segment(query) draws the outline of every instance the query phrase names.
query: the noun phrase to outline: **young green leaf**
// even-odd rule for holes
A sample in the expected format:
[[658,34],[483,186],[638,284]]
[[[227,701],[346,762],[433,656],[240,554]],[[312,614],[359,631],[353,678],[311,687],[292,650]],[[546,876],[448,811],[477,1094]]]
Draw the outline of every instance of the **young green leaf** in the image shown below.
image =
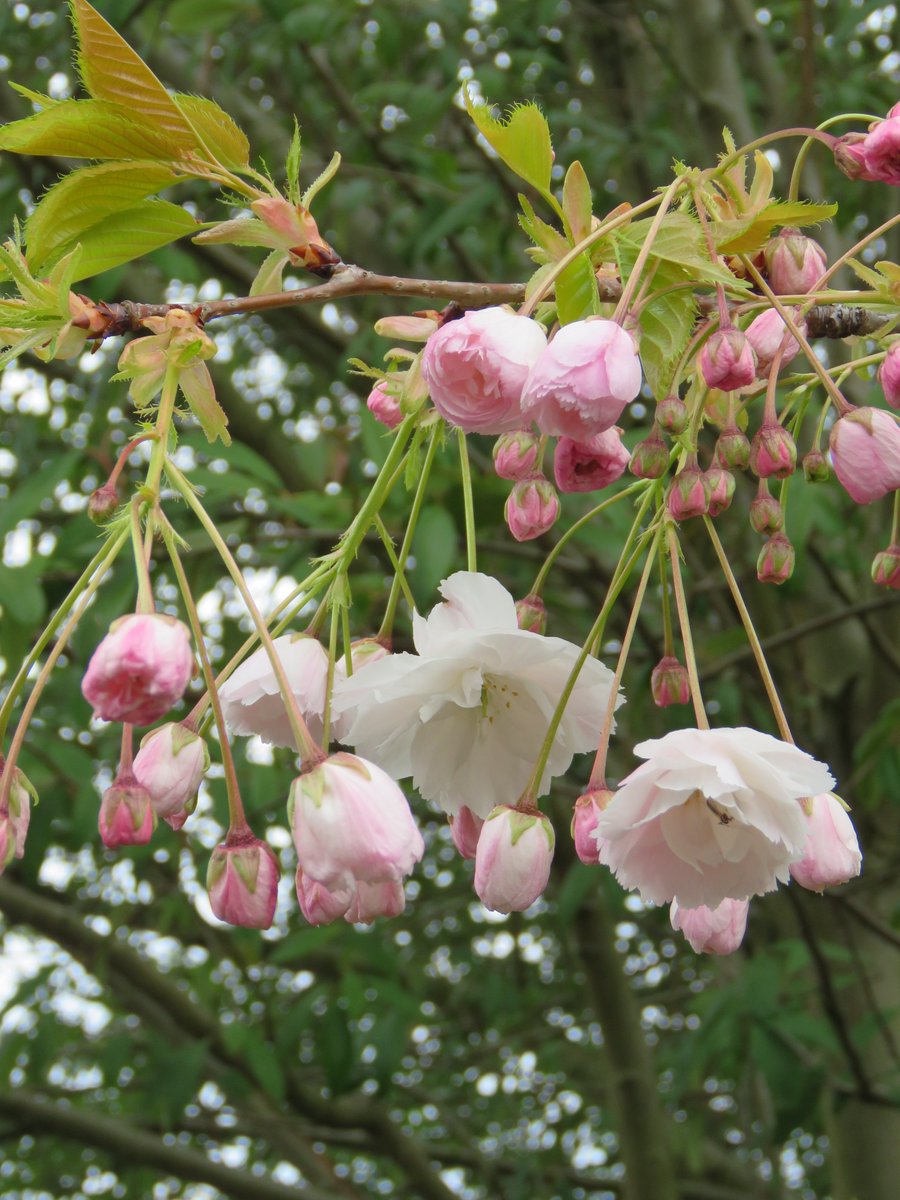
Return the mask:
[[837,204],[817,204],[800,201],[784,202],[775,201],[760,211],[737,219],[714,223],[713,231],[718,251],[724,254],[752,253],[762,247],[777,227],[786,226],[806,227],[830,219],[838,210]]
[[300,203],[301,197],[299,181],[299,176],[302,154],[302,146],[299,125],[295,115],[292,138],[286,160],[285,169],[288,199],[295,205]]
[[237,171],[247,168],[249,161],[249,143],[245,134],[226,112],[213,101],[202,97],[180,94],[173,97],[205,147],[219,164],[230,170]]
[[260,267],[249,290],[249,295],[266,295],[280,292],[283,288],[282,280],[283,272],[289,260],[287,254],[277,248],[267,256]]
[[480,132],[489,144],[510,169],[548,198],[553,197],[550,188],[553,153],[548,122],[535,103],[521,104],[510,109],[505,119],[494,116],[489,103],[475,104],[466,87],[463,92],[466,110]]
[[78,266],[77,279],[84,279],[143,256],[196,230],[198,222],[186,210],[177,205],[162,200],[148,199],[130,209],[115,213],[107,221],[88,230],[77,238],[83,252]]
[[142,122],[119,105],[101,100],[64,100],[23,119],[0,126],[0,149],[27,155],[54,155],[69,158],[83,158],[101,160],[159,159],[168,162],[172,156],[171,147],[163,133]]
[[550,256],[551,260],[556,261],[563,257],[571,248],[566,240],[559,232],[536,215],[532,206],[524,195],[519,194],[519,200],[523,211],[519,218],[519,224],[536,246],[543,250]]
[[582,240],[590,233],[592,217],[592,199],[590,186],[581,163],[576,160],[571,165],[566,174],[563,189],[563,211],[574,244]]
[[[694,273],[694,279],[712,283],[720,282],[733,288],[748,286],[745,281],[738,280],[726,267],[711,261],[702,228],[697,220],[686,213],[667,213],[653,240],[648,269],[652,268],[654,259],[679,265]],[[643,219],[615,232],[611,236],[617,247],[617,253],[620,257],[624,251],[633,253],[635,257],[651,227],[651,219]]]
[[306,190],[301,198],[301,203],[304,208],[310,208],[313,200],[320,190],[325,187],[335,175],[340,166],[341,160],[341,154],[335,151],[329,163]]
[[564,269],[556,281],[556,302],[559,321],[563,325],[600,313],[600,304],[595,273],[589,255],[585,253],[580,255]]

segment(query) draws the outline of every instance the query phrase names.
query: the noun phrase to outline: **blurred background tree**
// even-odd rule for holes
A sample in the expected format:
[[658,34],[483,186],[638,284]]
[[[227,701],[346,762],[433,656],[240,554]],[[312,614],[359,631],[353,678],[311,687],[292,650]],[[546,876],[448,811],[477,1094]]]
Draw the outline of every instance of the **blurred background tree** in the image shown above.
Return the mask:
[[[262,936],[214,925],[200,883],[225,818],[221,779],[213,772],[188,833],[161,832],[151,846],[113,856],[96,839],[97,799],[116,759],[115,731],[92,732],[78,685],[85,662],[109,621],[129,605],[134,581],[123,567],[88,613],[40,708],[22,762],[42,796],[24,858],[0,878],[3,938],[0,965],[0,1182],[7,1197],[474,1197],[657,1200],[895,1200],[900,1169],[900,1003],[897,804],[900,797],[900,617],[895,598],[868,585],[868,563],[887,538],[886,513],[853,508],[836,489],[801,486],[792,500],[789,533],[805,549],[793,579],[776,593],[755,583],[756,540],[742,517],[749,493],[721,520],[802,746],[831,764],[856,817],[867,857],[863,878],[820,901],[793,888],[755,903],[743,951],[724,961],[697,958],[669,928],[667,916],[625,896],[603,870],[578,864],[563,834],[585,767],[555,788],[547,804],[561,832],[553,885],[530,914],[500,918],[481,909],[443,820],[417,806],[430,844],[403,917],[368,928],[307,928],[289,900],[291,871],[283,808],[291,763],[255,742],[238,744],[250,820],[284,854],[284,899],[275,928]],[[584,163],[600,214],[666,182],[672,159],[711,164],[726,124],[738,140],[845,111],[883,114],[897,98],[896,8],[861,0],[626,2],[619,0],[304,0],[106,0],[101,9],[170,86],[212,96],[241,123],[270,167],[283,161],[295,112],[302,127],[307,179],[340,148],[345,165],[316,210],[323,233],[347,261],[390,273],[478,280],[520,280],[529,270],[515,216],[517,183],[477,140],[459,102],[460,83],[502,105],[535,97],[555,134],[557,178],[576,156]],[[217,324],[216,386],[236,440],[227,453],[186,434],[208,502],[262,596],[279,596],[344,525],[386,449],[346,358],[378,359],[385,349],[370,329],[386,302],[359,300]],[[109,384],[120,342],[77,364],[21,361],[2,377],[0,651],[8,672],[94,552],[96,534],[83,509],[132,427],[124,384]],[[686,550],[705,692],[721,723],[772,728],[748,649],[703,538],[687,531]],[[90,283],[94,297],[156,300],[245,294],[258,264],[251,252],[182,243]],[[0,74],[57,97],[76,90],[64,5],[9,2],[0,8]],[[551,632],[577,640],[587,629],[608,581],[626,515],[615,508],[606,525],[587,529],[561,558],[547,594]],[[419,605],[430,607],[438,580],[461,563],[462,514],[451,462],[434,477],[409,576]],[[897,210],[896,190],[849,182],[815,149],[803,180],[809,198],[839,200],[841,213],[821,237],[832,257]],[[661,651],[660,622],[650,604],[628,672],[612,772],[630,770],[633,743],[683,723],[679,711],[654,709],[646,680]],[[477,510],[482,564],[523,595],[547,548],[512,543],[501,520],[505,487],[490,474],[488,442],[478,450]],[[241,608],[214,555],[196,545],[187,563],[218,660],[241,639]],[[4,155],[0,176],[2,228],[55,179],[64,164]],[[360,633],[377,625],[389,567],[379,543],[366,544],[353,580]],[[0,119],[24,115],[21,99],[2,88]],[[174,579],[159,564],[159,601],[174,603]],[[897,258],[897,240],[872,246],[869,258]],[[210,194],[192,195],[200,215],[214,215]],[[875,385],[854,379],[855,400]]]

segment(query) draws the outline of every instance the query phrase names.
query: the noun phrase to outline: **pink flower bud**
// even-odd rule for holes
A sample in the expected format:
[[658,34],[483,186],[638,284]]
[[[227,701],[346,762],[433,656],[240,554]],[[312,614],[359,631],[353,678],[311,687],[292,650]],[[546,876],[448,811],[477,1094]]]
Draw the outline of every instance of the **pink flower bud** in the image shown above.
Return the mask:
[[614,427],[595,436],[585,443],[579,443],[564,437],[558,440],[554,455],[554,474],[558,488],[565,493],[598,491],[616,481],[624,473],[631,455],[621,442],[621,431]]
[[[26,841],[30,820],[31,801],[37,802],[37,794],[33,786],[22,771],[15,767],[7,804],[5,811],[0,811],[0,875],[13,857],[21,859],[24,855]],[[0,776],[4,765],[4,758],[0,754]]]
[[[390,655],[390,649],[385,643],[374,637],[354,639],[350,645],[352,672],[354,676],[366,667]],[[336,678],[347,678],[347,671],[346,656],[342,653],[335,662],[334,674]]]
[[860,874],[862,858],[855,830],[842,802],[833,793],[822,793],[803,803],[806,808],[808,804],[809,831],[802,858],[790,865],[790,873],[795,882],[808,889],[819,892],[826,888],[844,883]]
[[867,178],[894,186],[900,186],[900,117],[895,116],[878,123],[866,136],[862,146]]
[[761,478],[756,498],[750,505],[749,514],[750,523],[755,532],[766,536],[779,532],[784,526],[784,516],[781,504],[775,497],[771,496],[767,480]]
[[651,675],[651,692],[656,707],[666,707],[674,705],[684,705],[690,703],[691,698],[689,676],[686,668],[676,657],[667,655],[662,658],[654,668]]
[[575,442],[584,443],[615,424],[626,405],[638,395],[641,385],[641,369],[633,337],[614,321],[599,318],[591,318],[562,326],[530,372],[522,396],[522,411],[545,434],[572,438]]
[[532,593],[520,600],[516,601],[517,628],[542,635],[546,629],[546,608],[540,596]]
[[709,497],[708,504],[708,515],[714,518],[729,507],[734,495],[736,484],[734,475],[720,466],[713,466],[704,474]]
[[635,446],[629,465],[629,471],[638,478],[647,479],[654,479],[661,478],[668,469],[669,461],[669,450],[660,434],[658,425],[654,424],[647,439],[640,442]]
[[406,315],[398,314],[378,319],[374,326],[375,333],[379,336],[392,339],[424,343],[438,328],[436,317],[417,315]]
[[380,883],[401,880],[421,858],[425,847],[405,796],[394,780],[374,764],[349,753],[335,753],[300,775],[291,785],[288,812],[299,864],[304,874],[332,889],[351,888],[358,882]]
[[210,860],[207,875],[207,887],[211,909],[218,919],[232,925],[266,930],[271,926],[275,912],[280,871],[276,857],[269,846],[247,831],[215,847]]
[[725,391],[731,391],[748,385],[756,379],[756,357],[753,347],[743,332],[733,326],[717,330],[706,342],[700,354],[700,368],[707,386]]
[[462,857],[468,860],[475,860],[478,840],[485,820],[478,816],[467,806],[463,805],[455,816],[450,816],[449,821],[452,836],[455,846]]
[[515,484],[506,502],[504,513],[505,520],[514,538],[519,542],[537,538],[550,529],[558,518],[560,510],[559,500],[554,486],[544,476],[537,476]]
[[876,181],[876,177],[870,173],[866,165],[864,142],[867,136],[856,131],[837,139],[832,147],[836,165],[851,180]]
[[782,584],[788,580],[793,573],[795,561],[795,552],[792,544],[782,531],[771,536],[764,544],[759,554],[757,564],[757,578],[761,583]]
[[811,449],[804,457],[801,463],[806,481],[812,483],[827,482],[831,476],[831,469],[825,456],[819,449]]
[[351,889],[338,889],[331,891],[322,884],[309,878],[298,866],[295,877],[295,885],[299,906],[305,919],[314,926],[329,924],[344,916],[355,896]]
[[785,227],[776,238],[772,238],[764,250],[770,286],[777,295],[794,294],[805,294],[812,291],[827,269],[827,258],[823,249],[816,241],[801,234],[798,230]]
[[96,489],[89,498],[87,508],[89,519],[96,524],[103,524],[113,515],[119,506],[120,498],[116,487],[107,483]]
[[750,458],[750,442],[744,433],[733,424],[729,424],[722,431],[717,440],[715,448],[715,460],[721,466],[730,471],[747,469]]
[[391,918],[399,915],[405,910],[405,895],[402,881],[371,883],[362,882],[358,884],[344,917],[348,923],[370,925],[380,916]]
[[[756,377],[762,379],[768,376],[777,353],[783,349],[780,363],[782,367],[792,361],[800,351],[800,345],[787,328],[781,316],[775,308],[765,310],[751,322],[746,331],[746,335],[756,354],[757,365]],[[798,309],[787,309],[796,325]],[[800,320],[798,327],[801,333],[806,334],[806,323]]]
[[475,891],[486,908],[499,912],[525,911],[542,893],[548,882],[555,841],[554,829],[547,817],[538,811],[524,812],[505,804],[494,808],[486,820],[478,842],[475,861]]
[[545,349],[546,337],[543,327],[531,318],[517,315],[504,306],[466,312],[461,318],[447,322],[430,337],[423,352],[422,373],[435,407],[444,420],[468,433],[499,434],[521,428],[524,424],[521,405],[523,387],[530,370]]
[[367,399],[367,407],[375,419],[389,429],[395,429],[403,420],[403,414],[398,399],[388,390],[388,386],[384,381],[380,381],[374,385]]
[[205,742],[193,731],[181,724],[169,723],[145,735],[133,764],[133,772],[138,781],[149,793],[157,816],[165,818],[187,808],[196,795],[203,777],[209,766],[209,755]]
[[116,620],[93,654],[82,682],[82,692],[93,708],[96,716],[108,721],[119,721],[137,725],[148,725],[164,715],[182,696],[191,678],[193,663],[189,630],[180,620],[161,614],[133,614]]
[[661,428],[670,434],[676,436],[682,433],[688,426],[690,414],[684,402],[677,395],[670,395],[658,403],[656,408],[655,419]]
[[692,908],[681,908],[675,899],[670,905],[670,919],[673,929],[681,931],[695,952],[722,955],[733,953],[740,947],[746,928],[749,906],[748,901],[727,898],[714,908],[703,906]]
[[286,251],[295,265],[302,265],[317,273],[340,262],[340,258],[322,237],[311,213],[301,204],[294,204],[280,196],[266,196],[251,203],[251,209],[274,235],[273,245]]
[[840,482],[852,498],[859,504],[867,504],[879,499],[900,487],[900,427],[892,416],[880,408],[859,408],[840,418],[831,430],[830,443],[834,470]]
[[789,432],[778,422],[765,421],[752,439],[749,464],[754,474],[761,478],[775,477],[780,479],[791,475],[796,468],[797,450],[793,439]]
[[894,543],[885,550],[878,553],[873,561],[871,569],[871,577],[876,585],[895,590],[900,590],[900,544]]
[[900,340],[892,343],[879,369],[878,380],[888,404],[891,408],[900,409]]
[[500,435],[493,447],[493,460],[495,472],[499,478],[514,481],[526,480],[535,473],[540,449],[540,439],[528,430],[518,430]]
[[[267,650],[261,646],[243,662],[218,689],[226,722],[231,732],[238,735],[258,735],[269,744],[296,749],[293,730]],[[290,686],[313,738],[317,740],[321,737],[328,676],[329,656],[317,639],[307,635],[286,633],[274,639],[274,649],[283,666]]]
[[101,838],[107,849],[127,845],[143,845],[149,843],[156,825],[156,815],[153,810],[151,796],[130,771],[120,771],[111,787],[107,789],[102,798],[98,823]]
[[680,521],[704,514],[708,511],[709,496],[706,478],[696,465],[687,465],[672,480],[666,499],[668,512],[674,520]]
[[594,835],[598,818],[613,798],[613,794],[608,788],[592,788],[578,797],[575,803],[570,827],[576,853],[580,861],[586,865],[594,865],[599,862],[600,844]]

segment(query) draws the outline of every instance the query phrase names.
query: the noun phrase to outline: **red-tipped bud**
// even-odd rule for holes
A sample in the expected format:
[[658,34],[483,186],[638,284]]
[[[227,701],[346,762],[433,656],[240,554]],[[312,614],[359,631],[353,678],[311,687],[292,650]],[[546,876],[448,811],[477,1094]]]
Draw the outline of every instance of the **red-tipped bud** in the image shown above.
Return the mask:
[[878,553],[873,561],[871,569],[871,576],[874,584],[894,590],[900,590],[900,544],[894,543],[885,550]]
[[778,532],[784,527],[784,515],[780,502],[774,497],[770,493],[767,481],[763,479],[759,484],[757,495],[750,506],[749,513],[750,524],[755,531],[761,535],[768,536]]
[[779,295],[794,294],[805,294],[813,290],[827,268],[827,260],[824,250],[815,240],[800,234],[798,230],[785,227],[777,237],[771,239],[765,248],[765,256],[771,290]]
[[614,797],[614,793],[604,787],[591,789],[579,796],[574,806],[570,828],[576,853],[581,862],[587,865],[594,865],[599,862],[600,844],[593,835],[601,812],[605,809]]
[[262,929],[270,928],[274,916],[280,871],[274,854],[267,844],[247,833],[245,839],[231,844],[227,841],[214,848],[208,868],[207,887],[211,909],[217,918],[231,925]]
[[729,507],[734,495],[736,484],[734,475],[729,471],[715,465],[705,473],[705,480],[708,492],[708,515],[714,518]]
[[806,480],[811,483],[827,482],[831,476],[831,468],[825,455],[819,449],[811,449],[804,457],[801,463]]
[[540,596],[532,593],[520,600],[516,601],[516,608],[518,627],[523,630],[539,634],[544,634],[546,627],[546,608]]
[[687,428],[690,417],[688,409],[684,402],[677,395],[669,395],[656,406],[656,421],[662,429],[674,436],[681,434]]
[[895,409],[900,409],[900,341],[895,341],[891,346],[879,369],[878,379],[888,405]]
[[97,524],[103,524],[114,514],[120,503],[119,493],[115,486],[108,483],[96,489],[89,498],[87,508],[88,515],[91,521]]
[[790,433],[778,422],[765,421],[752,440],[750,456],[750,468],[759,478],[768,478],[772,476],[780,479],[791,475],[796,468],[797,456],[796,446]]
[[519,542],[537,538],[550,529],[556,521],[561,510],[556,489],[544,476],[537,476],[515,484],[505,505],[504,514],[508,526],[514,538]]
[[540,450],[540,439],[525,429],[499,435],[493,447],[493,460],[495,472],[500,478],[512,481],[526,480],[534,475]]
[[661,478],[668,468],[669,460],[669,450],[660,434],[659,426],[655,423],[648,438],[638,443],[633,450],[629,465],[629,471],[638,478],[645,479],[654,479]]
[[757,562],[757,577],[760,582],[779,585],[789,580],[793,572],[795,560],[795,552],[792,544],[783,532],[778,532],[769,538],[762,547]]
[[106,848],[115,848],[126,845],[141,845],[149,843],[156,825],[156,819],[150,794],[137,780],[131,771],[120,771],[111,787],[106,790],[102,799],[98,823],[101,838]]
[[403,415],[398,398],[389,391],[389,385],[384,381],[379,381],[374,386],[367,399],[367,407],[377,421],[390,429],[396,428],[403,421]]
[[743,470],[748,466],[750,457],[750,442],[744,433],[733,424],[729,424],[723,430],[716,443],[715,450],[715,457],[717,464],[730,471]]
[[670,515],[676,522],[707,513],[709,500],[706,476],[695,465],[686,467],[673,478],[667,496],[667,508]]
[[730,391],[747,386],[755,381],[757,368],[755,351],[743,332],[733,326],[719,330],[711,336],[704,346],[700,356],[700,367],[707,386],[724,391]]
[[674,656],[668,655],[662,658],[654,668],[651,675],[651,692],[656,706],[663,707],[688,704],[691,700],[689,677],[686,667]]

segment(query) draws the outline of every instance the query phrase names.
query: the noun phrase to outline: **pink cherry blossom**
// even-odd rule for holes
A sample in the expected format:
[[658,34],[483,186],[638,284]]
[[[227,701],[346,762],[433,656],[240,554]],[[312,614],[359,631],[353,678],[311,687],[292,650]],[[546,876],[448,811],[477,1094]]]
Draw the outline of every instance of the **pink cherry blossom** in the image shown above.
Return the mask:
[[681,931],[695,952],[719,955],[729,955],[740,947],[746,929],[749,907],[748,901],[728,898],[713,908],[702,906],[692,908],[682,907],[674,899],[670,907],[670,919],[673,929]]
[[141,845],[149,843],[156,825],[156,817],[149,792],[141,785],[131,771],[120,771],[112,785],[107,789],[102,798],[98,821],[101,838],[106,848],[116,848],[126,845]]
[[462,805],[458,813],[450,818],[450,828],[454,844],[462,857],[468,860],[474,860],[478,841],[484,822],[483,818],[479,817],[466,805]]
[[769,242],[765,249],[765,256],[771,289],[778,295],[795,294],[805,294],[813,290],[827,268],[827,258],[823,249],[815,240],[801,234],[796,229],[784,228],[780,234]]
[[343,919],[349,923],[368,925],[373,923],[379,916],[394,917],[399,915],[405,910],[405,895],[402,881],[386,881],[377,883],[359,882]]
[[832,793],[822,793],[809,800],[808,835],[804,846],[802,858],[791,865],[790,870],[793,879],[803,887],[819,892],[828,887],[842,884],[860,874],[862,857],[854,827],[841,801]]
[[[767,378],[777,353],[782,349],[781,368],[796,357],[800,350],[800,345],[787,328],[779,312],[773,308],[769,308],[756,317],[747,328],[746,336],[756,355],[756,378]],[[801,333],[806,333],[806,322],[797,322],[797,310],[787,309]]]
[[757,367],[753,346],[744,333],[735,327],[726,327],[715,332],[704,345],[699,360],[701,372],[708,387],[728,391],[747,386],[755,380]]
[[[226,722],[232,733],[240,735],[256,734],[271,745],[295,748],[295,741],[288,714],[267,650],[261,646],[243,662],[218,689]],[[328,673],[328,655],[318,640],[307,635],[287,633],[274,639],[275,650],[283,666],[290,686],[313,738],[318,741],[322,733]]]
[[193,731],[181,724],[169,723],[146,735],[134,760],[133,771],[138,781],[150,793],[156,815],[164,818],[186,808],[196,795],[203,777],[209,766],[209,755],[205,742]]
[[830,445],[835,473],[849,495],[859,504],[869,504],[900,488],[900,428],[895,418],[880,408],[858,408],[840,418],[831,430]]
[[867,178],[894,186],[900,186],[900,116],[890,116],[870,130],[862,144],[862,149]]
[[894,409],[900,409],[900,340],[892,343],[879,369],[878,379],[888,405]]
[[510,433],[502,434],[495,443],[492,453],[495,473],[500,478],[512,481],[527,479],[535,474],[540,447],[540,439],[528,430],[517,430]]
[[600,815],[612,800],[614,795],[609,789],[598,787],[591,789],[579,796],[574,805],[570,828],[576,853],[580,861],[587,865],[596,865],[599,861],[600,846],[594,835]]
[[510,806],[499,805],[490,813],[479,836],[475,860],[475,890],[485,907],[498,912],[524,911],[542,894],[548,882],[555,841],[553,828],[546,816],[536,811],[524,812]]
[[505,504],[504,515],[508,527],[514,538],[520,542],[537,538],[552,528],[560,514],[559,498],[553,485],[541,474],[515,484]]
[[300,909],[306,920],[314,926],[329,924],[344,916],[354,898],[353,889],[345,888],[329,889],[317,881],[312,879],[298,867],[295,876],[295,887]]
[[275,855],[268,845],[247,832],[216,846],[211,857],[207,875],[207,887],[211,909],[218,919],[232,925],[266,930],[271,926],[275,911],[280,871]]
[[189,630],[180,620],[161,614],[132,614],[116,620],[93,654],[82,682],[82,692],[93,708],[96,716],[108,721],[118,721],[146,726],[166,714],[182,696],[190,680],[194,666]]
[[557,443],[554,455],[554,475],[558,489],[565,493],[585,492],[601,490],[621,477],[629,463],[630,453],[622,443],[620,429],[613,427],[595,436],[585,443],[576,442],[570,438],[562,437]]

